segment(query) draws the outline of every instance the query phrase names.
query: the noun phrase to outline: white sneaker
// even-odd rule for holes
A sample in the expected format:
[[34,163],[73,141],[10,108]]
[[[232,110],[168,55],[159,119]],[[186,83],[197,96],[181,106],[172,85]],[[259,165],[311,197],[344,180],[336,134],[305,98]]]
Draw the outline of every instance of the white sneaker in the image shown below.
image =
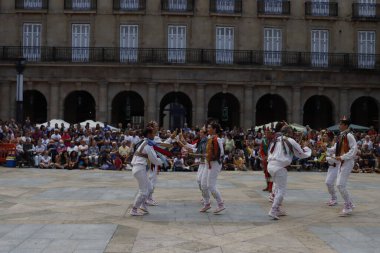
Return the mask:
[[280,208],[278,212],[277,211],[277,216],[287,216],[287,212],[284,210]]
[[136,209],[131,209],[130,213],[128,213],[132,216],[143,216],[144,214],[137,211],[139,210]]
[[332,199],[326,203],[328,206],[336,206],[338,204],[337,200]]
[[340,214],[341,217],[343,217],[351,215],[353,210],[352,209],[350,204],[345,204],[343,209],[341,213]]
[[216,209],[215,209],[213,213],[216,214],[217,214],[223,211],[224,209],[225,211],[225,206],[223,205],[218,206]]
[[158,203],[152,199],[147,199],[146,202],[147,205],[150,206],[158,206]]
[[149,214],[149,212],[147,208],[141,207],[139,209],[142,213],[143,215],[148,214]]
[[207,212],[207,210],[211,209],[211,205],[209,204],[205,204],[204,207],[199,211],[202,212]]
[[268,214],[271,218],[272,217],[273,220],[279,220],[278,213],[275,209],[272,208]]

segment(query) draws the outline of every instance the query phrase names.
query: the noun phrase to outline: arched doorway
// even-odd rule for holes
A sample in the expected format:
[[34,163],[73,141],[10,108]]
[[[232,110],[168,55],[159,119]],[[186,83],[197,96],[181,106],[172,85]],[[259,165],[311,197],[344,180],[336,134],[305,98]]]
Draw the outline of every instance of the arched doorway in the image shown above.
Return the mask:
[[229,127],[230,129],[236,126],[239,127],[240,125],[240,104],[237,98],[233,95],[229,93],[218,93],[213,96],[210,100],[208,104],[208,117],[218,119],[223,129],[224,128]]
[[69,94],[65,99],[64,104],[64,120],[70,123],[77,123],[82,122],[89,119],[94,120],[96,119],[95,101],[91,94],[86,91],[74,91]]
[[40,92],[36,90],[26,90],[28,91],[24,91],[23,112],[23,116],[25,120],[28,116],[30,118],[31,122],[36,123],[42,123],[47,121],[47,102],[45,96]]
[[160,103],[160,126],[162,126],[166,129],[174,129],[178,128],[179,129],[183,127],[186,122],[190,128],[192,120],[192,104],[191,100],[185,93],[179,92],[170,92],[163,97]]
[[114,98],[112,102],[112,118],[111,120],[114,125],[116,125],[121,122],[125,128],[129,122],[133,126],[131,127],[142,128],[144,125],[144,102],[142,97],[137,93],[133,91],[124,91],[117,94]]
[[256,125],[262,125],[267,123],[276,121],[285,120],[287,119],[287,106],[285,100],[280,96],[276,94],[269,94],[262,96],[258,101],[256,107]]
[[355,124],[365,126],[374,126],[376,130],[377,129],[379,128],[379,111],[378,102],[373,98],[368,96],[364,96],[357,99],[352,103],[351,108],[351,120],[353,124]]
[[332,103],[328,97],[320,95],[316,95],[309,98],[304,105],[303,110],[303,124],[309,126],[314,129],[321,129],[326,128],[334,124],[333,117],[333,107]]

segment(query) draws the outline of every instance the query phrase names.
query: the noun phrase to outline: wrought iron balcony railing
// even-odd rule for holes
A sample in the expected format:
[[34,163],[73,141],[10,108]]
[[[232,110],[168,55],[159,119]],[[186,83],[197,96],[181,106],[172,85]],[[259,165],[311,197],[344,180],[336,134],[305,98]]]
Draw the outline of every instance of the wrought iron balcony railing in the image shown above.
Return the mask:
[[135,11],[145,11],[146,7],[146,0],[113,0],[113,7],[114,11],[137,12]]
[[15,3],[15,9],[18,10],[47,10],[49,1],[47,0],[16,0]]
[[371,21],[380,21],[380,4],[364,3],[353,3],[352,6],[352,17],[354,20]]
[[230,14],[241,15],[242,11],[242,0],[210,0],[210,5],[209,9],[210,13],[221,14]]
[[67,10],[72,11],[96,11],[97,9],[97,0],[65,0],[64,3],[64,8],[67,12]]
[[172,12],[176,13],[189,12],[194,12],[194,0],[161,0],[161,10],[164,12]]
[[291,5],[290,1],[278,0],[258,0],[257,3],[257,11],[259,15],[275,15],[273,16],[279,15],[283,16],[284,15],[290,15],[290,9]]
[[370,54],[328,53],[295,52],[281,51],[232,50],[196,49],[179,49],[157,48],[92,48],[50,47],[14,47],[4,46],[0,48],[0,62],[8,62],[23,57],[27,59],[29,63],[39,63],[43,62],[56,63],[75,63],[96,64],[100,63],[109,64],[167,64],[190,65],[209,65],[271,67],[292,67],[318,69],[360,70],[364,69],[380,71],[380,55]]
[[307,1],[309,2],[305,2],[305,14],[306,16],[317,17],[337,17],[338,15],[338,3],[334,2],[317,2]]

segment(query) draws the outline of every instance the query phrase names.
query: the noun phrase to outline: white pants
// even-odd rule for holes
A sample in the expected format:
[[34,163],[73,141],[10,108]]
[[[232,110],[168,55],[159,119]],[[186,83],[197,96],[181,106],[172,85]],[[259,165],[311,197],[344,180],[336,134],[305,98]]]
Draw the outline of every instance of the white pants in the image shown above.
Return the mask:
[[153,171],[150,167],[148,171],[149,175],[149,189],[148,198],[151,199],[157,182],[157,176],[158,170],[157,166],[153,166]]
[[139,191],[135,199],[134,203],[133,208],[138,208],[143,205],[143,207],[148,196],[149,188],[148,190],[149,184],[149,182],[146,170],[146,166],[140,165],[135,165],[134,167],[133,165],[132,173],[138,182],[139,187]]
[[34,158],[34,163],[35,167],[38,167],[41,161],[41,157],[43,156],[40,155],[35,155]]
[[332,200],[337,200],[337,198],[335,188],[335,183],[337,179],[338,171],[339,170],[338,166],[334,167],[333,166],[329,166],[327,173],[326,179],[325,181],[327,188]]
[[338,170],[337,183],[337,187],[341,195],[345,202],[345,204],[352,204],[352,203],[349,192],[347,191],[346,187],[349,176],[354,166],[354,160],[352,159],[353,160],[348,160],[344,161],[340,168]]
[[281,205],[286,194],[287,182],[287,169],[285,168],[277,167],[273,166],[273,167],[268,165],[268,171],[271,175],[274,183],[274,187],[275,197],[272,206],[273,209],[278,209]]
[[205,164],[203,163],[204,164],[199,164],[197,174],[197,182],[200,190],[202,191],[201,184],[202,175],[205,169]]
[[210,203],[210,191],[212,195],[216,200],[219,206],[223,205],[223,202],[222,197],[219,191],[216,186],[217,178],[221,170],[222,166],[222,164],[220,164],[216,161],[214,161],[209,164],[211,164],[211,168],[209,169],[207,164],[204,168],[204,170],[202,174],[201,183],[202,194],[206,205]]

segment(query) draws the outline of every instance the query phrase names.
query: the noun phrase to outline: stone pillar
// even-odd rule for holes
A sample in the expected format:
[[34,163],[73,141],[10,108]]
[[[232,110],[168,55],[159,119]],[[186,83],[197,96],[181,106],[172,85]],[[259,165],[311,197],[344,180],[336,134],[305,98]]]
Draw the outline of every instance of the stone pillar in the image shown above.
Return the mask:
[[111,123],[107,121],[109,120],[108,115],[109,108],[108,107],[108,82],[104,80],[98,82],[98,105],[95,107],[97,108],[96,117],[97,120],[102,122],[106,122]]
[[9,118],[13,118],[16,119],[16,81],[9,82],[8,86],[9,88],[9,105],[10,110],[9,114]]
[[244,129],[247,129],[251,127],[253,122],[252,123],[253,111],[253,90],[252,86],[248,86],[247,84],[244,89],[244,111],[243,116],[244,114],[244,118],[242,121],[242,125]]
[[252,115],[251,126],[249,127],[254,126],[255,128],[256,124],[256,107],[259,97],[258,99],[258,94],[257,87],[253,86],[252,86],[252,93],[253,91],[252,100]]
[[5,120],[9,120],[11,116],[11,104],[14,100],[12,96],[11,95],[11,90],[10,85],[8,82],[4,82],[0,84],[0,94],[2,94],[5,96],[1,99],[0,104],[0,109],[1,107],[0,114],[0,119]]
[[301,109],[301,91],[300,87],[295,86],[294,88],[293,86],[292,97],[292,106],[291,110],[293,114],[293,116],[291,120],[291,123],[297,123],[302,125],[303,123],[303,109]]
[[[59,115],[61,102],[59,88],[59,83],[57,82],[50,82],[50,98],[47,98],[47,101],[49,101],[49,104],[47,105],[48,109],[48,118],[47,120],[55,119],[59,119],[60,118]],[[51,99],[54,98],[56,99]]]
[[[341,88],[340,91],[340,95],[339,102],[340,100],[339,108],[339,112],[336,112],[335,114],[336,122],[339,122],[340,118],[344,116],[349,117],[350,117],[350,110],[348,102],[348,89],[344,88]],[[338,111],[337,109],[336,111]]]
[[158,123],[157,102],[157,83],[148,83],[148,99],[147,104],[148,104],[145,122],[147,123],[148,122],[152,120],[156,120]]
[[196,117],[195,118],[194,125],[198,125],[199,127],[203,126],[207,116],[206,114],[205,101],[205,84],[197,84],[196,97],[195,110]]

